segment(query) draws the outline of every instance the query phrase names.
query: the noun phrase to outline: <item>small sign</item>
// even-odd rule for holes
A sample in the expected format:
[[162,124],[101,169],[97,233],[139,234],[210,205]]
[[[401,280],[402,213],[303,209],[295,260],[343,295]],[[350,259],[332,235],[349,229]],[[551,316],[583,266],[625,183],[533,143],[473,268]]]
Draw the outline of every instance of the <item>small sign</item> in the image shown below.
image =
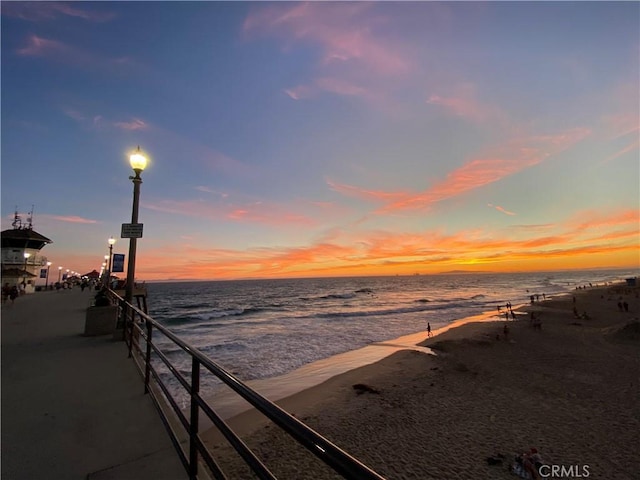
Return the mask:
[[124,266],[125,254],[113,254],[112,261],[112,272],[124,272]]
[[44,268],[40,270],[40,278],[47,278],[47,269],[44,269]]
[[142,238],[143,234],[143,224],[137,223],[139,224],[122,224],[121,234],[121,238]]

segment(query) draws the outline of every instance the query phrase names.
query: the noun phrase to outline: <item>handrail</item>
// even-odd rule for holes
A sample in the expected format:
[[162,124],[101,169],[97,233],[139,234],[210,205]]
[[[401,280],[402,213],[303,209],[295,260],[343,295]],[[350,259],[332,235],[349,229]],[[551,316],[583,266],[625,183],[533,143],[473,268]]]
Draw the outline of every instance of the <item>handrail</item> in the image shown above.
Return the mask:
[[[384,478],[272,402],[255,391],[193,346],[181,339],[142,310],[126,301],[112,290],[107,290],[111,302],[120,306],[120,319],[118,323],[123,326],[123,335],[130,354],[144,379],[146,393],[150,394],[183,464],[191,480],[198,479],[198,464],[200,459],[205,463],[215,478],[223,479],[227,478],[213,458],[199,436],[198,428],[200,410],[207,416],[256,475],[262,479],[277,479],[273,474],[233,431],[229,426],[199,394],[201,367],[209,371],[308,450],[346,479],[361,480],[384,480]],[[161,333],[190,356],[192,363],[190,382],[176,369],[153,340],[154,329]],[[190,418],[187,419],[151,362],[152,353],[166,366],[190,396]],[[188,453],[184,451],[179,437],[172,428],[172,420],[165,411],[170,406],[189,439]],[[140,338],[146,342],[144,353],[140,345]],[[160,397],[161,392],[169,404]]]

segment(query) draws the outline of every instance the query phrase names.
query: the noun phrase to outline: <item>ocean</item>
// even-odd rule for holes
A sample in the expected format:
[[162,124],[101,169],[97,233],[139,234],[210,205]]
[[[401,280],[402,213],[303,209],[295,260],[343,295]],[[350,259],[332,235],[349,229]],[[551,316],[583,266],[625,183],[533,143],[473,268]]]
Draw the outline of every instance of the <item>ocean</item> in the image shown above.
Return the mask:
[[[274,378],[287,374],[305,365],[378,342],[388,341],[405,335],[426,331],[428,322],[434,331],[459,319],[483,314],[498,316],[498,306],[510,302],[514,308],[529,303],[531,295],[550,297],[571,293],[578,287],[622,281],[626,278],[638,276],[638,270],[608,270],[495,274],[458,274],[368,277],[147,283],[149,312],[152,317],[243,381]],[[180,371],[188,377],[191,365],[189,358],[177,346],[166,344],[163,350]],[[205,396],[214,394],[221,384],[213,375],[202,378],[201,392]],[[165,381],[175,388],[177,383],[166,369],[159,366]],[[177,392],[176,397],[186,406],[186,395]]]

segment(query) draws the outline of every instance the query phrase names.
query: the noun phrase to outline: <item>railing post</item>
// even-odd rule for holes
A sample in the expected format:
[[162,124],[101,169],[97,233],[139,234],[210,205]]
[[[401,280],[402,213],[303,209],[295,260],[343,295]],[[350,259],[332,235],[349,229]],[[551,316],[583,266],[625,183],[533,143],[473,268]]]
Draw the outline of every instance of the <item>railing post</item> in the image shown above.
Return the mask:
[[133,309],[133,307],[130,307],[130,313],[131,313],[128,323],[127,321],[128,327],[128,344],[127,342],[128,348],[128,357],[131,358],[132,356],[133,345],[134,339],[135,317],[136,312]]
[[196,396],[199,395],[200,383],[200,362],[196,357],[192,357],[191,401],[189,433],[190,437],[189,470],[190,479],[197,480],[198,468],[198,455],[197,440],[199,425],[199,408]]
[[152,323],[147,319],[145,321],[147,329],[147,339],[145,361],[145,394],[149,392],[150,370],[151,370],[150,361],[151,363],[152,339]]

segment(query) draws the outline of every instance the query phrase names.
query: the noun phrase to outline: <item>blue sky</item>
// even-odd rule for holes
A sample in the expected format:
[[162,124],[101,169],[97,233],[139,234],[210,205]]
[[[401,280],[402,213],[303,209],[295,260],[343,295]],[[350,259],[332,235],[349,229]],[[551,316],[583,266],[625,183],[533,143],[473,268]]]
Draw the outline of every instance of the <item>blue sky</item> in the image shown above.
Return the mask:
[[[83,272],[100,266],[110,236],[119,237],[120,225],[130,221],[132,193],[127,154],[139,144],[151,159],[143,175],[140,215],[145,237],[138,242],[137,276],[144,280],[431,273],[453,270],[506,271],[639,265],[639,109],[640,5],[635,2],[411,2],[407,3],[321,2],[2,2],[2,228],[9,228],[16,205],[23,215],[35,205],[34,228],[55,241],[41,252],[55,264]],[[127,240],[119,239],[113,251],[127,254]]]

